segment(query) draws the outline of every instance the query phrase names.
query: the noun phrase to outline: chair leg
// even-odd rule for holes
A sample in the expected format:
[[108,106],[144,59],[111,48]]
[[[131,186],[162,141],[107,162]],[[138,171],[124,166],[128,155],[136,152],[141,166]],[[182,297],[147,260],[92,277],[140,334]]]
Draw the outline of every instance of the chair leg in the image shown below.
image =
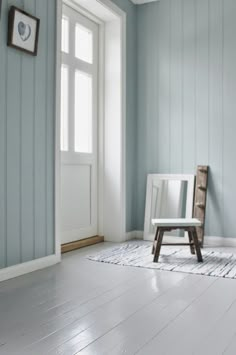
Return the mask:
[[158,262],[161,248],[162,241],[163,239],[164,231],[162,230],[160,230],[158,236],[157,242],[155,250],[153,262],[157,262],[156,263]]
[[156,253],[155,252],[157,240],[158,240],[159,228],[157,227],[154,240],[152,250],[152,254]]
[[197,258],[199,262],[203,262],[202,253],[201,255],[201,250],[198,239],[196,229],[195,227],[192,231],[192,235],[195,246],[197,257]]
[[[192,235],[190,231],[188,231],[189,241],[189,243],[193,243],[193,240]],[[191,244],[190,247],[191,254],[195,254],[195,249],[193,244]]]

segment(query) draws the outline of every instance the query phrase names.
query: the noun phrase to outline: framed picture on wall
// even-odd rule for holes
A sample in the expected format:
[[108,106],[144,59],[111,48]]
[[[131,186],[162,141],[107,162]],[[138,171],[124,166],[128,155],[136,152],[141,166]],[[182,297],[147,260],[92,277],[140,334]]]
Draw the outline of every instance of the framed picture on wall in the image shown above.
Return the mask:
[[38,43],[40,20],[37,18],[12,5],[9,11],[8,28],[8,46],[15,48],[28,53],[35,56],[37,55]]
[[1,14],[2,4],[2,0],[0,0],[0,20],[1,18]]

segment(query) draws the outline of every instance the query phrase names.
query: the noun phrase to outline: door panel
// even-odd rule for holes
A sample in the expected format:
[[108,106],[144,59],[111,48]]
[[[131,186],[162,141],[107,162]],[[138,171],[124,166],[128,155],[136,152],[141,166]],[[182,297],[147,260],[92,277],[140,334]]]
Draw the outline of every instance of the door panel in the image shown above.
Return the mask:
[[82,238],[86,238],[88,234],[95,235],[97,231],[95,227],[93,232],[90,227],[93,219],[91,201],[92,203],[92,194],[91,183],[92,179],[91,170],[92,170],[90,165],[65,165],[62,170],[61,178],[63,209],[62,208],[63,214],[61,215],[62,221],[62,234],[63,242],[66,243],[77,240]]

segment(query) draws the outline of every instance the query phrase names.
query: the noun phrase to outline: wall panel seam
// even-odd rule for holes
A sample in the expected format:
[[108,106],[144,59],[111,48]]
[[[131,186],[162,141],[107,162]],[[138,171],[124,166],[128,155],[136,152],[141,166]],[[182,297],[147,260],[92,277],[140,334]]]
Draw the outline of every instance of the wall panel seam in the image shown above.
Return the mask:
[[197,22],[198,18],[197,13],[197,2],[194,0],[193,0],[194,2],[193,11],[194,9],[194,168],[197,164],[197,137],[198,133],[197,126]]
[[[48,44],[49,40],[49,36],[47,36],[46,41],[46,47],[47,51],[46,56],[46,64],[45,81],[47,84],[45,92],[46,98],[45,97],[46,102],[45,109],[45,255],[47,255],[48,237],[48,205],[47,207],[48,201],[48,184],[47,186],[48,179],[47,158],[48,140],[47,129],[48,119],[49,121],[48,112],[48,80],[47,82],[48,74],[48,48],[49,48]],[[47,29],[46,33],[48,33],[49,25],[49,2],[47,2],[47,22],[46,20],[47,25]]]
[[5,115],[6,119],[5,124],[5,266],[8,266],[8,245],[7,241],[8,231],[7,221],[8,217],[8,203],[7,198],[8,196],[7,191],[8,187],[7,174],[7,151],[8,151],[7,147],[7,143],[8,127],[7,128],[8,114],[7,96],[8,88],[8,64],[9,50],[7,47],[6,58],[6,63],[5,74],[6,72],[5,83],[6,87],[5,88],[6,97],[5,102],[6,107],[5,108]]
[[20,56],[20,86],[19,84],[20,92],[19,94],[20,98],[20,110],[19,135],[19,184],[19,227],[20,251],[19,250],[20,257],[20,263],[22,263],[22,160],[22,111],[22,101],[23,97],[22,93],[23,89],[22,82],[23,62],[22,53]]
[[224,191],[224,143],[225,145],[224,138],[224,115],[225,105],[224,96],[225,92],[224,87],[225,82],[224,69],[225,60],[224,56],[225,48],[225,34],[224,27],[225,23],[224,19],[225,13],[224,4],[224,0],[222,0],[222,225],[223,235],[225,231],[224,211],[225,211]]
[[[36,249],[35,251],[36,241],[35,242],[36,234],[36,226],[35,205],[36,201],[35,196],[35,186],[36,188],[35,179],[35,170],[36,172],[35,163],[35,154],[36,150],[35,143],[35,132],[36,112],[35,107],[36,109],[36,60],[34,60],[33,71],[33,93],[34,91],[33,98],[33,113],[34,111],[33,120],[33,259],[35,259],[36,255]],[[34,0],[34,12],[36,15],[36,0]]]

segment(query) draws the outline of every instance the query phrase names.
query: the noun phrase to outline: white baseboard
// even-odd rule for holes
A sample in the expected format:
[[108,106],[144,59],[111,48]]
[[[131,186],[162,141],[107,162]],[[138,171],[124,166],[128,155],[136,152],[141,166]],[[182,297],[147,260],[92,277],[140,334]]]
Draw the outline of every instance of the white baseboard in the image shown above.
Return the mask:
[[[205,236],[204,240],[204,244],[205,246],[216,247],[236,247],[236,238],[214,237],[216,236]],[[126,234],[126,240],[130,240],[135,239],[142,240],[143,238],[143,231],[132,231]],[[167,235],[165,239],[167,243],[168,242],[172,242],[176,241],[176,237],[168,236]]]
[[127,241],[131,240],[136,239],[135,236],[135,231],[129,231],[131,232],[127,232],[125,238],[126,242]]
[[236,238],[229,238],[219,237],[209,236],[205,236],[204,239],[204,244],[205,246],[216,247],[236,247]]
[[0,270],[0,282],[20,276],[38,270],[49,267],[56,264],[60,262],[61,258],[60,255],[52,255],[46,257],[27,262],[20,264],[8,267]]
[[142,240],[143,238],[143,231],[138,231],[134,230],[134,231],[127,232],[126,235],[126,241],[131,240]]
[[135,231],[136,235],[136,239],[141,240],[143,240],[143,233],[144,235],[143,231]]

